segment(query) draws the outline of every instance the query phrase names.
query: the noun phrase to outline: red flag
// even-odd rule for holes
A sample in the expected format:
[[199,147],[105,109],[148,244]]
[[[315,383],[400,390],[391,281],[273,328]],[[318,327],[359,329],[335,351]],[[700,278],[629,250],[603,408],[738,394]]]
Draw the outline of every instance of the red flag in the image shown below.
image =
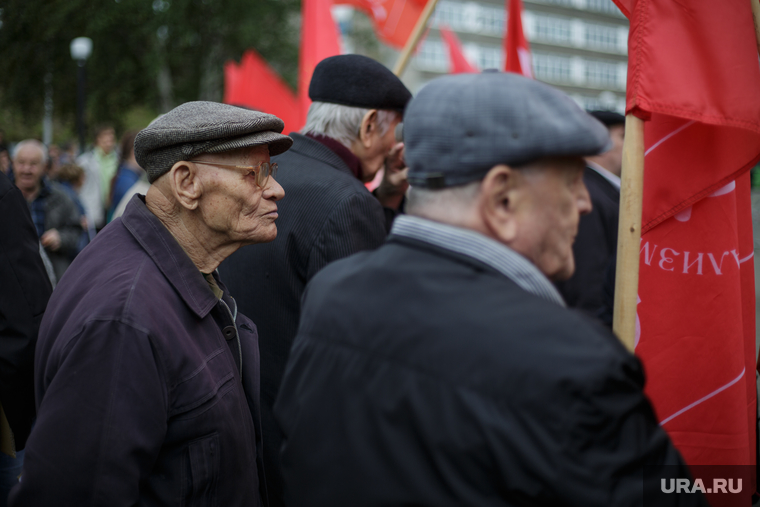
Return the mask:
[[473,73],[478,72],[476,68],[470,64],[464,55],[462,49],[461,44],[458,38],[448,27],[442,26],[439,30],[446,45],[449,58],[450,66],[449,73],[453,74],[462,73]]
[[300,108],[295,94],[288,86],[257,52],[249,50],[244,53],[240,66],[232,62],[225,63],[225,83],[224,102],[228,104],[244,106],[278,116],[285,122],[285,133],[298,129],[302,126]]
[[505,68],[506,72],[514,72],[530,78],[533,78],[532,59],[529,45],[523,31],[521,13],[522,15],[522,0],[506,0],[508,13],[507,20],[507,27],[504,39],[505,57],[506,57]]
[[298,93],[301,112],[301,126],[305,123],[306,117],[311,101],[308,96],[308,89],[313,71],[316,65],[325,58],[340,54],[339,32],[337,26],[332,17],[330,8],[332,4],[332,0],[302,0],[302,23],[300,48]]
[[675,2],[660,0],[614,0],[630,19],[627,111],[645,120],[645,165],[636,350],[647,372],[647,391],[661,423],[690,465],[754,465],[755,459],[756,386],[754,273],[748,171],[760,158],[760,74],[750,2]]
[[334,4],[347,4],[352,5],[364,11],[373,21],[377,35],[381,40],[394,47],[403,48],[412,32],[428,0],[334,0]]

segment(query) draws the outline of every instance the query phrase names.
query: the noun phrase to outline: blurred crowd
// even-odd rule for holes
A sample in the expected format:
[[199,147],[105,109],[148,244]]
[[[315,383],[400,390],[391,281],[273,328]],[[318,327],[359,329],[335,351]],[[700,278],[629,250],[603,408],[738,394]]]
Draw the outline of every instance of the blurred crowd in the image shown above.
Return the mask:
[[0,169],[21,191],[29,206],[33,221],[43,249],[42,254],[53,283],[59,280],[72,261],[105,225],[123,213],[127,203],[136,192],[146,193],[148,185],[147,176],[135,159],[133,146],[137,131],[126,131],[117,146],[115,129],[110,125],[100,125],[95,129],[92,148],[80,154],[76,143],[70,142],[60,145],[53,144],[46,146],[38,140],[28,139],[13,143],[6,140],[4,133],[0,130]]

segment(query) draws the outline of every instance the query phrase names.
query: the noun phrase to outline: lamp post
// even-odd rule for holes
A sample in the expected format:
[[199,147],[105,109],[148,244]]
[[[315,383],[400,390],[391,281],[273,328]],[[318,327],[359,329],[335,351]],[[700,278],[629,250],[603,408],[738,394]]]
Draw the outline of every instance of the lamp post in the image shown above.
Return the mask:
[[85,148],[84,118],[85,90],[85,64],[92,51],[92,39],[85,37],[79,37],[72,40],[70,47],[70,51],[72,58],[78,63],[77,78],[77,128],[79,139],[80,153],[84,152]]

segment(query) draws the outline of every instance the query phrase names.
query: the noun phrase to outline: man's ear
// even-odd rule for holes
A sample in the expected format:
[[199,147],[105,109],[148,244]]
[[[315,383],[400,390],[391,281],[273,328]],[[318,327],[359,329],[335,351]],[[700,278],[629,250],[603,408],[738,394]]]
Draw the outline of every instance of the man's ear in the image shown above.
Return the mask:
[[198,176],[198,169],[197,165],[191,162],[181,161],[174,164],[168,175],[172,193],[177,203],[189,210],[196,209],[199,203],[199,199],[202,194],[202,187],[201,182]]
[[377,124],[378,112],[376,109],[370,109],[364,116],[361,122],[359,134],[359,140],[365,148],[370,148],[371,146],[378,128]]
[[481,188],[481,213],[483,221],[491,236],[501,242],[508,245],[512,243],[517,236],[519,228],[518,216],[516,212],[520,203],[524,186],[524,177],[520,172],[506,165],[497,165],[491,169],[483,180]]

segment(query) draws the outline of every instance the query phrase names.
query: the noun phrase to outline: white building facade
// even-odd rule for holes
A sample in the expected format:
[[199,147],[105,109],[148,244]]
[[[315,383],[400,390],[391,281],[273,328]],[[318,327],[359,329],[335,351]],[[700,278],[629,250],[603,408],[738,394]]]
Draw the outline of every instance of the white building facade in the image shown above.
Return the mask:
[[[537,79],[557,87],[569,94],[585,109],[604,109],[624,112],[627,62],[628,21],[610,0],[524,0],[523,29],[531,47],[534,74]],[[402,79],[414,92],[429,80],[448,72],[449,64],[445,46],[437,28],[446,26],[456,33],[462,43],[464,52],[469,61],[480,69],[491,68],[504,69],[503,38],[506,16],[504,0],[440,0],[429,24],[430,28]]]

